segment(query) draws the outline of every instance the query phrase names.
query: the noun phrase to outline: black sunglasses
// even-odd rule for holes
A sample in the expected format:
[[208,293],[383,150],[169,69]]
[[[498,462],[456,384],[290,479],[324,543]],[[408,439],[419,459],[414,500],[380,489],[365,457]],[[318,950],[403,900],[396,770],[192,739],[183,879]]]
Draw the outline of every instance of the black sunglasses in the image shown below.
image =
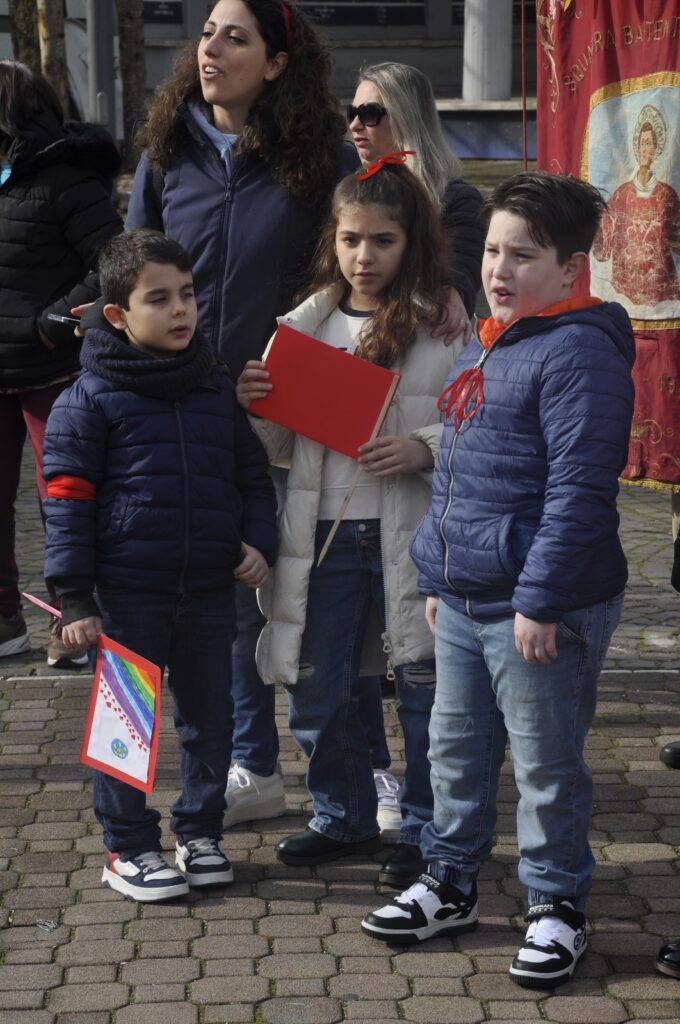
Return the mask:
[[356,117],[364,127],[374,127],[380,124],[383,117],[388,114],[387,109],[376,102],[368,102],[358,106],[348,105],[346,109],[347,119],[350,124]]

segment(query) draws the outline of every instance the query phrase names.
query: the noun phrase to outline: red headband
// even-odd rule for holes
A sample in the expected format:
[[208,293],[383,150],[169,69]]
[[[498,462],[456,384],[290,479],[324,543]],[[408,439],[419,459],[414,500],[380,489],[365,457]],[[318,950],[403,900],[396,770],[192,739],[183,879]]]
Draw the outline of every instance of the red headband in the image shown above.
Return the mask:
[[416,155],[415,151],[403,151],[399,150],[388,153],[367,166],[362,172],[356,175],[357,180],[364,180],[378,172],[381,168],[387,164],[397,165],[405,163],[408,155]]
[[279,0],[279,2],[284,22],[286,37],[286,52],[291,53],[293,42],[293,30],[290,10],[284,0]]

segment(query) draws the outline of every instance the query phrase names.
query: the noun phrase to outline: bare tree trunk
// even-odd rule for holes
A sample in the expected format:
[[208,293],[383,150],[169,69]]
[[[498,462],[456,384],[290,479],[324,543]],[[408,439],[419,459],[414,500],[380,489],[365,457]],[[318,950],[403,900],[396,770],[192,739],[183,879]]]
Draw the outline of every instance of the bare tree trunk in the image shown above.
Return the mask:
[[35,0],[9,0],[9,13],[11,25],[12,51],[15,59],[23,62],[36,71],[40,70],[40,56],[36,6]]
[[41,67],[43,73],[58,94],[66,112],[68,105],[68,91],[66,69],[64,25],[64,7],[63,0],[35,0],[37,14],[40,45]]
[[124,138],[122,155],[125,169],[132,170],[140,154],[135,141],[135,136],[138,125],[146,116],[146,78],[143,25],[143,0],[116,0],[119,31],[119,63],[122,82]]

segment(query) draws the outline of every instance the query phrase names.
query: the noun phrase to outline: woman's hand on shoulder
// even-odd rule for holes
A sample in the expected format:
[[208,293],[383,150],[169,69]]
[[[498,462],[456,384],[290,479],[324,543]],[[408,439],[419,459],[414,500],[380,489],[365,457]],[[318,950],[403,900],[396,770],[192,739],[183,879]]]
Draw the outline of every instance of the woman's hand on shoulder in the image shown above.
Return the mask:
[[379,436],[359,447],[360,456],[358,460],[366,471],[377,476],[386,476],[401,473],[414,473],[430,468],[434,465],[433,455],[429,447],[422,441],[395,436]]
[[250,403],[254,400],[263,398],[271,391],[272,386],[269,380],[270,375],[262,361],[256,360],[250,360],[245,365],[236,385],[236,394],[238,402],[245,410],[249,409]]
[[447,289],[447,302],[442,319],[431,333],[434,338],[442,337],[445,345],[451,345],[457,337],[463,334],[463,344],[467,346],[472,335],[472,326],[460,294],[454,287]]

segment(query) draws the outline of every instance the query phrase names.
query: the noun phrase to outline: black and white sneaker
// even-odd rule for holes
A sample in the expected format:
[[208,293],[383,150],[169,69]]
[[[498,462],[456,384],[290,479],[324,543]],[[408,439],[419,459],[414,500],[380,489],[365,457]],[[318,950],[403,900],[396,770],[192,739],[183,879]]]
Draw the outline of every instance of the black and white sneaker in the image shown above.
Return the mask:
[[453,935],[472,930],[476,927],[478,915],[477,891],[475,882],[469,895],[465,895],[452,885],[441,883],[425,872],[407,890],[380,909],[367,915],[362,922],[361,927],[364,933],[376,939],[397,944],[407,944],[427,939],[437,935]]
[[529,923],[524,942],[514,958],[510,970],[511,977],[521,986],[539,989],[554,987],[570,979],[577,964],[587,949],[586,921],[583,913],[574,909],[571,903],[563,898],[555,897],[550,902],[531,907],[525,919]]
[[151,851],[132,857],[113,852],[108,853],[102,876],[104,885],[134,900],[141,902],[153,902],[167,900],[188,895],[189,889],[186,880],[155,851]]
[[234,876],[232,866],[220,847],[218,839],[211,837],[187,838],[176,835],[176,867],[184,876],[189,886],[198,887],[229,884],[233,882]]

